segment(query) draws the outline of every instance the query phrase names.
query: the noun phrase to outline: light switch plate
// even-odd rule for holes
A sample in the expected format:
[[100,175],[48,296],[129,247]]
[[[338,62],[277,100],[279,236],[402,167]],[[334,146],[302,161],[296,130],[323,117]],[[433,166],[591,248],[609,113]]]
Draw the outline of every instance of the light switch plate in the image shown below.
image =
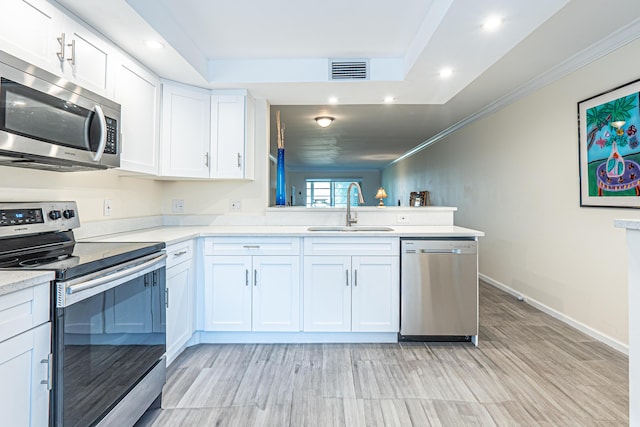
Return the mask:
[[231,202],[231,210],[234,211],[240,211],[241,209],[241,202],[238,200],[236,200]]

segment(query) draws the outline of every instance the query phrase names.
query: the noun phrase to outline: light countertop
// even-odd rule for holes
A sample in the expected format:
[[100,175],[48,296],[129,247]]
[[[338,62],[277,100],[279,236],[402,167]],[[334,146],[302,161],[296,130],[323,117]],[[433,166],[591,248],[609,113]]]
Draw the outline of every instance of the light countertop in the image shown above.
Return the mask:
[[307,237],[389,237],[479,237],[484,236],[484,232],[456,226],[394,226],[392,231],[385,231],[331,232],[327,231],[315,232],[308,230],[309,226],[169,226],[159,227],[84,239],[88,241],[122,242],[132,242],[136,241],[145,242],[157,241],[164,242],[169,245],[200,237],[229,236],[259,236],[263,237],[274,236]]
[[51,281],[54,279],[54,273],[51,271],[35,271],[13,270],[0,270],[0,295],[4,295]]

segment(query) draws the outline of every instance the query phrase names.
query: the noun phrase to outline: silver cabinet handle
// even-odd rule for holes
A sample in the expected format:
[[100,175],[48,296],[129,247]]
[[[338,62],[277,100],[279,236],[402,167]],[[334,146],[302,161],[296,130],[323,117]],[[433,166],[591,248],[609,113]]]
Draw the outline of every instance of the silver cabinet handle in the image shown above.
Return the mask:
[[243,248],[248,249],[259,249],[260,247],[260,245],[243,245]]
[[205,166],[208,167],[209,167],[209,154],[208,152],[204,154],[205,160]]
[[47,375],[46,379],[43,380],[42,379],[40,383],[47,386],[47,390],[52,390],[52,353],[49,353],[46,359],[41,359],[41,364],[47,364]]
[[76,54],[75,43],[75,39],[73,39],[70,44],[66,45],[71,47],[71,57],[66,59],[72,66],[74,66],[76,65],[75,59],[76,57],[75,52]]
[[347,270],[349,269],[345,270],[346,276],[346,285],[348,288],[349,284],[349,270]]
[[357,270],[354,270],[354,286],[358,287],[358,281]]
[[[99,161],[103,154],[106,146],[107,134],[106,123],[106,119],[102,109],[99,105],[95,105],[93,110],[98,117],[100,129],[100,138],[99,145],[93,157],[93,161]],[[89,135],[86,136],[89,138]]]
[[245,271],[245,286],[249,286],[249,271],[247,268]]
[[60,46],[60,51],[56,52],[57,58],[58,57],[60,62],[63,62],[65,58],[65,34],[66,33],[62,32],[60,37],[57,37],[57,40]]
[[173,254],[173,257],[179,257],[188,253],[188,251],[186,250],[182,251],[181,251]]
[[169,306],[169,288],[165,288],[165,306],[168,310]]
[[257,286],[257,269],[254,269],[254,287]]
[[237,164],[238,168],[241,168],[241,155],[239,152],[237,155]]

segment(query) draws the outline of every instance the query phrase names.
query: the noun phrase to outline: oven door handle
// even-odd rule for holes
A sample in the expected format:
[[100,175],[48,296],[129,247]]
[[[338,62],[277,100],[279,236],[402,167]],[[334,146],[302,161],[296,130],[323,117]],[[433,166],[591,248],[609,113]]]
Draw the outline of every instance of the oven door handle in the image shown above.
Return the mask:
[[75,285],[68,286],[66,289],[66,294],[71,295],[97,287],[110,282],[113,282],[124,277],[134,275],[138,272],[145,270],[157,264],[165,263],[163,262],[168,256],[164,253],[148,261],[130,268],[119,270],[117,272],[86,281]]

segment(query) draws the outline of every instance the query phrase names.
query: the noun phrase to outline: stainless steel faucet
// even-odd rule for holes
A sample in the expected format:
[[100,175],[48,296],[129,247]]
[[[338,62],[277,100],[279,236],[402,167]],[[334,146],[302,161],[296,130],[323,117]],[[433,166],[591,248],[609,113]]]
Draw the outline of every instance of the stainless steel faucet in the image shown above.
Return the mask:
[[357,211],[354,217],[351,216],[351,209],[350,196],[351,190],[353,186],[357,187],[358,195],[358,203],[359,205],[364,203],[364,201],[361,188],[358,183],[352,182],[349,186],[347,192],[347,205],[346,222],[346,226],[349,227],[353,224],[357,223]]

